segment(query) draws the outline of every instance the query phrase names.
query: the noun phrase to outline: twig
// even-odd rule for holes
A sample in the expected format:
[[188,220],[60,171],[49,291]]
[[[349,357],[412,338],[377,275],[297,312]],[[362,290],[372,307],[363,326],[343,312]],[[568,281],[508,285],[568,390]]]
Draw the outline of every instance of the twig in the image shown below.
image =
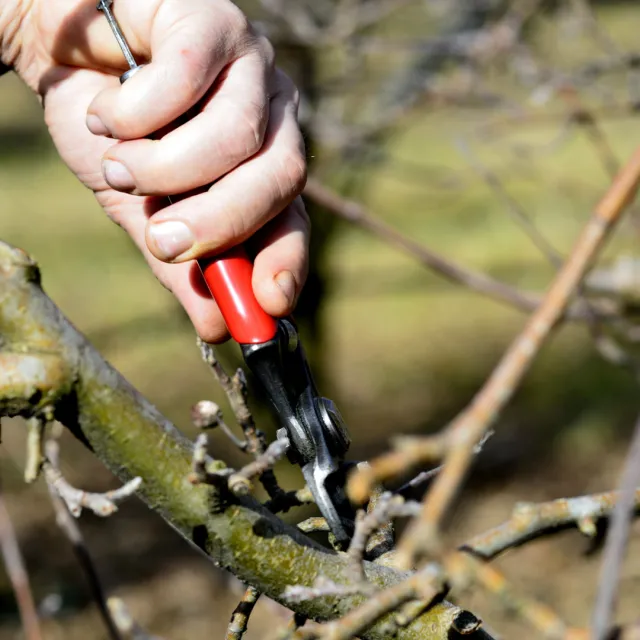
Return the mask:
[[28,574],[26,570],[13,525],[0,488],[0,545],[6,570],[15,594],[18,607],[26,640],[42,640],[42,634],[30,586]]
[[286,453],[289,447],[289,440],[285,438],[281,438],[271,443],[264,453],[257,456],[255,460],[230,476],[228,482],[229,489],[236,495],[247,495],[251,489],[251,481],[253,478],[260,477],[266,472],[273,469],[275,465]]
[[119,632],[122,636],[128,640],[163,640],[158,636],[152,635],[148,633],[134,620],[124,602],[119,598],[111,597],[107,602],[109,612],[116,625]]
[[637,492],[636,488],[640,485],[640,417],[636,424],[634,433],[625,464],[620,484],[619,498],[613,512],[604,550],[598,591],[591,622],[593,640],[604,640],[610,631],[611,621],[616,602],[621,565],[627,548],[630,524],[636,504]]
[[264,506],[273,513],[286,513],[290,508],[301,506],[308,504],[313,504],[315,501],[307,485],[301,489],[287,492],[283,491],[281,495],[266,502]]
[[330,528],[327,521],[324,517],[311,517],[297,524],[298,529],[304,533],[330,532]]
[[551,265],[557,268],[563,263],[563,257],[539,230],[530,216],[507,190],[498,176],[479,160],[472,151],[468,143],[463,139],[459,137],[457,146],[468,162],[471,167],[503,204],[511,217],[520,227]]
[[376,591],[376,587],[370,583],[362,582],[346,585],[342,584],[338,584],[324,577],[320,576],[315,581],[312,587],[306,587],[298,585],[289,586],[284,590],[283,598],[290,603],[298,603],[326,596],[341,596],[358,594],[362,593],[371,594]]
[[197,403],[192,409],[191,416],[193,424],[198,428],[207,430],[219,427],[227,437],[236,447],[242,451],[246,451],[248,447],[248,442],[237,437],[223,419],[223,414],[219,406],[215,403],[209,400],[205,400]]
[[[539,504],[523,503],[517,505],[509,521],[474,537],[461,546],[461,550],[467,551],[486,560],[491,560],[504,551],[521,545],[535,538],[560,531],[572,527],[577,527],[583,534],[591,537],[596,533],[595,524],[598,519],[609,517],[618,503],[620,495],[617,491],[570,498],[564,498]],[[635,493],[635,509],[640,508],[640,488]]]
[[379,499],[377,504],[370,513],[359,512],[356,521],[355,530],[347,552],[349,560],[349,571],[355,584],[366,582],[366,577],[363,565],[363,561],[368,542],[374,532],[383,527],[394,518],[416,516],[420,511],[420,504],[411,502],[406,504],[404,497],[385,492]]
[[189,482],[195,485],[200,484],[206,484],[220,488],[223,487],[228,487],[228,478],[233,473],[233,469],[229,469],[222,461],[210,459],[207,452],[208,448],[208,439],[206,433],[199,434],[194,444],[192,458],[192,471],[188,477]]
[[[57,443],[51,440],[46,443],[47,460],[43,464],[44,475],[48,485],[54,489],[64,501],[72,515],[76,518],[80,516],[83,508],[89,509],[96,515],[103,517],[109,516],[117,511],[119,503],[132,496],[140,487],[143,479],[139,477],[134,478],[118,489],[104,493],[91,493],[75,488],[66,481],[56,463],[54,462],[57,458]],[[49,457],[50,451],[54,456]]]
[[246,381],[240,368],[233,378],[228,375],[217,358],[213,346],[206,343],[198,337],[197,343],[202,355],[203,359],[209,366],[228,399],[235,417],[245,436],[248,445],[247,449],[250,454],[259,451],[262,445],[252,414],[247,404],[246,389]]
[[[589,269],[611,230],[636,192],[640,178],[640,149],[638,149],[597,207],[576,243],[570,257],[559,272],[540,306],[531,317],[521,334],[517,337],[483,387],[466,410],[459,415],[442,433],[430,438],[413,438],[413,446],[404,448],[402,452],[405,466],[437,460],[444,454],[445,458],[443,468],[434,481],[426,498],[422,515],[409,528],[399,546],[401,566],[410,567],[417,553],[436,543],[438,529],[445,512],[463,480],[473,457],[474,448],[494,422],[501,410],[508,402],[569,303],[570,298]],[[351,496],[359,500],[370,488],[358,482],[357,474],[350,481]],[[371,465],[378,479],[375,460]]]
[[259,591],[249,585],[246,590],[242,598],[233,613],[226,633],[225,640],[242,640],[243,637],[247,630],[249,619],[260,596]]
[[457,284],[461,284],[477,292],[526,312],[533,311],[539,302],[535,297],[521,292],[484,274],[477,273],[459,266],[414,240],[405,236],[381,220],[375,217],[362,205],[352,200],[346,200],[313,177],[307,181],[304,193],[307,197],[336,215],[373,233],[388,243],[407,253],[439,275]]
[[[72,516],[65,501],[61,497],[56,488],[52,484],[47,483],[49,493],[56,516],[56,522],[58,526],[70,542],[79,564],[87,579],[91,593],[106,627],[109,637],[113,640],[121,640],[121,635],[108,607],[104,590],[95,565],[76,520]],[[51,440],[46,443],[47,458],[57,469],[59,448],[57,441]]]
[[215,460],[211,461],[207,454],[207,437],[204,433],[199,435],[194,446],[192,461],[192,472],[188,479],[194,484],[209,484],[217,487],[226,486],[235,496],[245,496],[249,494],[252,488],[251,481],[254,477],[259,477],[271,469],[285,454],[289,446],[289,441],[285,438],[274,441],[263,453],[257,456],[255,460],[238,471],[228,468],[222,462]]
[[[444,590],[444,584],[440,570],[436,565],[428,565],[419,572],[397,585],[371,595],[362,605],[338,620],[319,625],[310,625],[308,631],[310,635],[327,640],[350,640],[364,631],[375,622],[390,612],[398,609],[404,604],[411,600],[417,599],[427,602],[431,602]],[[358,588],[354,584],[351,588]]]
[[[197,343],[204,360],[209,366],[228,399],[236,419],[244,434],[245,442],[240,448],[257,457],[265,453],[267,447],[264,433],[257,429],[247,402],[247,384],[245,375],[242,369],[238,369],[232,378],[228,375],[216,357],[214,347],[198,338]],[[282,500],[283,491],[271,469],[267,468],[260,476],[260,480],[270,498]],[[224,433],[232,433],[228,428]],[[233,440],[237,441],[234,435]]]
[[33,482],[38,478],[44,458],[43,453],[43,439],[45,428],[45,421],[40,416],[27,419],[27,447],[24,476],[25,482],[29,484]]

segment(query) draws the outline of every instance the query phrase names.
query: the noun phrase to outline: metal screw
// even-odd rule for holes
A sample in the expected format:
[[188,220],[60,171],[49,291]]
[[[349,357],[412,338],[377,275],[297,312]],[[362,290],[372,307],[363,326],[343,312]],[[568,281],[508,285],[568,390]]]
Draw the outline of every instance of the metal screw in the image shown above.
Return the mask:
[[111,10],[112,0],[100,0],[97,4],[97,10],[102,11],[107,19],[108,23],[119,46],[130,68],[127,72],[121,76],[120,81],[123,83],[142,67],[138,65],[125,38],[123,33]]

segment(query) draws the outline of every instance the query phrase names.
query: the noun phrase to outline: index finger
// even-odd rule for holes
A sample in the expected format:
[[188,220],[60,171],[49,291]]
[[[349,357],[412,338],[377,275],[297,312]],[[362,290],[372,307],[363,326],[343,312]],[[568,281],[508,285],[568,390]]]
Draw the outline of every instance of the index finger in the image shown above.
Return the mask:
[[[227,0],[154,0],[147,2],[132,0],[116,0],[112,8],[128,43],[139,63],[151,62],[122,87],[116,87],[101,93],[88,111],[98,117],[113,136],[124,139],[145,137],[182,115],[203,97],[223,68],[256,43],[247,19],[235,5]],[[77,0],[71,5],[55,2],[57,15],[49,19],[61,21],[59,28],[54,30],[54,41],[51,48],[57,61],[69,65],[117,71],[126,68],[125,60],[104,16],[96,10],[94,0]],[[63,19],[59,4],[66,5],[67,16]]]

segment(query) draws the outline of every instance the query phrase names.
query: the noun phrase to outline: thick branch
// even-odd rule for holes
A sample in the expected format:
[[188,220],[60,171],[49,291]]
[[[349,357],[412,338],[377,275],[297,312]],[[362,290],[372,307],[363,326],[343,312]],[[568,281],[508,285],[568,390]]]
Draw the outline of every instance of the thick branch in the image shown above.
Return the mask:
[[[233,503],[224,503],[214,487],[203,485],[193,486],[188,481],[193,450],[192,444],[99,355],[61,313],[40,287],[37,268],[24,254],[0,242],[0,333],[5,347],[11,350],[18,345],[27,351],[45,350],[58,356],[67,368],[68,376],[61,376],[61,389],[65,389],[65,395],[55,400],[55,416],[81,440],[125,483],[137,475],[145,479],[140,492],[144,500],[172,526],[219,565],[273,599],[280,601],[287,585],[297,584],[311,586],[320,575],[344,585],[349,582],[348,563],[345,557],[324,549],[281,521],[249,497],[234,498]],[[398,634],[399,639],[449,639],[448,604],[436,605]],[[295,611],[318,621],[344,615],[366,600],[361,594],[335,598],[326,598],[295,604]],[[367,578],[379,587],[392,586],[408,576],[390,568],[366,563]],[[4,414],[28,414],[29,398],[18,398],[1,406]],[[374,639],[384,637],[384,617],[361,637]]]

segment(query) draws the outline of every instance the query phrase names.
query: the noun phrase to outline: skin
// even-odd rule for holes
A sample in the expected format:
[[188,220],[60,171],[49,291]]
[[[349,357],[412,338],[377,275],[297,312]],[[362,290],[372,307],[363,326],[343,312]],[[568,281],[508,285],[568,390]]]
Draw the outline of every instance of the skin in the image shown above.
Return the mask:
[[[122,87],[118,78],[127,66],[103,15],[96,11],[95,0],[4,0],[0,5],[0,55],[42,99],[47,126],[63,160],[94,194],[108,216],[130,234],[161,283],[173,292],[187,312],[200,336],[211,343],[227,339],[225,324],[193,261],[246,241],[254,259],[253,288],[259,303],[269,313],[277,317],[291,313],[307,273],[309,221],[299,196],[306,180],[305,148],[297,122],[298,94],[290,80],[274,66],[273,50],[268,41],[254,33],[245,16],[228,0],[116,0],[112,7],[138,63],[148,63]],[[144,139],[158,131],[155,139]]]

